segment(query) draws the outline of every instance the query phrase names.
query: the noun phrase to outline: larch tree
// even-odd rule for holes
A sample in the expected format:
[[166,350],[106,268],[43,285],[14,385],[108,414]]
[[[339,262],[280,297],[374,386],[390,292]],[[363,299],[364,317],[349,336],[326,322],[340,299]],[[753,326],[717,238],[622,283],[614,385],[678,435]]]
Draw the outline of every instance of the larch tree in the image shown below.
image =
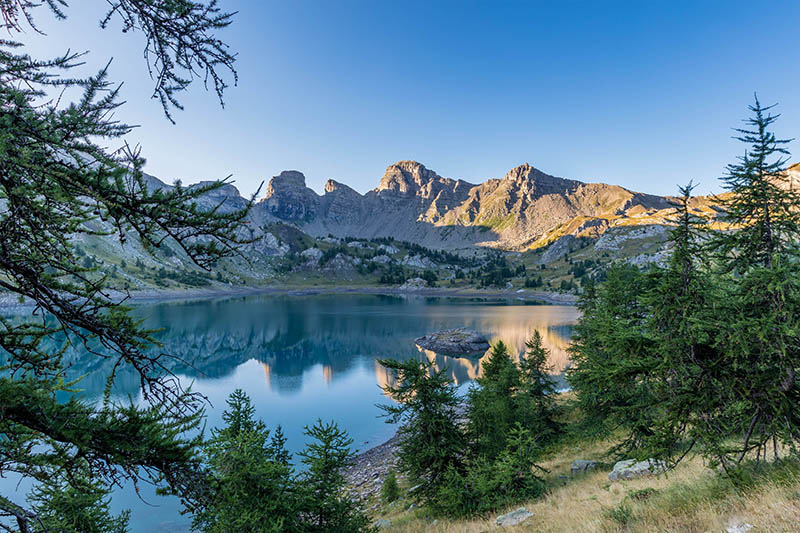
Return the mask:
[[644,301],[650,310],[650,319],[646,326],[647,334],[656,348],[651,355],[649,373],[657,377],[653,384],[654,409],[657,413],[653,424],[640,438],[643,453],[649,457],[655,457],[670,465],[676,464],[697,445],[702,452],[714,456],[717,448],[720,404],[731,401],[723,384],[731,378],[716,342],[718,326],[715,317],[723,309],[710,268],[707,248],[710,236],[706,220],[693,213],[691,193],[695,186],[691,183],[681,188],[679,199],[674,203],[676,211],[669,240],[671,253],[667,267],[653,271],[654,282]]
[[[151,190],[142,172],[144,161],[138,148],[127,146],[123,139],[132,127],[114,120],[120,86],[110,82],[108,66],[90,77],[75,77],[72,73],[83,56],[69,51],[55,58],[32,58],[13,36],[34,25],[34,14],[49,14],[64,20],[70,11],[66,0],[0,0],[0,27],[10,36],[0,42],[0,289],[34,303],[32,318],[21,322],[0,318],[0,347],[4,353],[0,385],[0,476],[13,474],[32,479],[44,492],[55,483],[66,483],[73,489],[120,484],[127,481],[165,482],[189,501],[203,499],[195,440],[186,436],[198,423],[204,399],[185,390],[164,366],[167,355],[158,354],[156,338],[130,315],[128,306],[105,289],[106,276],[91,266],[83,266],[73,242],[82,235],[103,235],[124,242],[136,237],[151,251],[167,243],[179,247],[200,267],[207,269],[221,258],[237,254],[245,242],[234,230],[248,212],[199,208],[198,199],[224,185],[224,180],[201,186]],[[99,13],[103,29],[116,19],[126,31],[142,33],[146,41],[144,55],[154,81],[153,94],[170,120],[180,107],[179,95],[198,77],[221,97],[231,77],[235,81],[234,56],[215,34],[230,24],[232,15],[221,11],[215,1],[165,0],[108,0],[107,12]],[[64,351],[68,345],[81,347],[86,357],[111,359],[113,368],[104,402],[87,402],[74,393],[76,384],[66,381]],[[30,532],[50,515],[7,494],[0,496],[0,514],[3,528]],[[115,372],[125,366],[138,372],[144,405],[118,404],[109,395]],[[68,88],[82,93],[75,101],[65,102]]]
[[777,138],[770,128],[780,116],[769,113],[773,106],[763,107],[756,98],[744,128],[738,129],[736,138],[748,147],[737,163],[729,165],[724,181],[729,192],[721,201],[730,230],[717,236],[715,244],[719,269],[732,288],[728,296],[732,308],[725,314],[724,338],[719,341],[726,354],[726,365],[738,373],[728,384],[730,393],[737,400],[725,406],[726,430],[742,434],[742,439],[719,447],[719,458],[725,468],[755,454],[756,459],[766,460],[767,453],[778,459],[782,444],[794,449],[800,437],[800,389],[797,382],[797,372],[800,365],[800,333],[797,326],[800,315],[800,220],[800,192],[785,170],[789,155],[786,145],[791,141]]

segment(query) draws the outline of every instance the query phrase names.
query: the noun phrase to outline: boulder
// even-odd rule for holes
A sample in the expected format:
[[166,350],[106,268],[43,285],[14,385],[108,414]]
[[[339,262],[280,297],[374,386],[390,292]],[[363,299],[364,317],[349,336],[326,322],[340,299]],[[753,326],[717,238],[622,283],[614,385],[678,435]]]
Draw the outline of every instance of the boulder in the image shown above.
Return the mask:
[[323,269],[327,271],[344,272],[352,271],[357,264],[360,263],[360,259],[339,253],[324,265]]
[[383,264],[387,264],[392,262],[392,258],[387,255],[378,255],[373,258],[372,261],[376,263]]
[[390,245],[379,245],[378,250],[386,254],[391,255],[396,254],[400,251],[395,247]]
[[486,337],[475,331],[462,328],[456,328],[458,329],[446,330],[430,334],[418,338],[413,342],[422,348],[444,355],[466,355],[486,352],[491,347]]
[[318,264],[323,254],[321,250],[317,248],[310,248],[301,252],[300,255],[307,262],[315,265]]
[[401,262],[403,265],[415,268],[427,269],[436,268],[436,264],[428,258],[420,255],[415,255],[411,256],[406,256]]
[[399,288],[400,290],[409,291],[418,290],[427,287],[427,282],[421,278],[418,277],[414,278],[410,278],[403,284]]
[[379,519],[374,522],[373,527],[380,529],[389,528],[392,524],[391,520],[385,519]]
[[596,469],[597,465],[596,461],[586,460],[575,460],[571,466],[571,473],[573,476],[585,473]]
[[612,481],[626,480],[655,475],[664,472],[666,468],[663,462],[650,459],[638,462],[634,459],[617,462],[608,477]]
[[520,506],[520,508],[505,514],[498,516],[495,521],[495,525],[499,527],[507,527],[519,525],[534,515],[525,508]]

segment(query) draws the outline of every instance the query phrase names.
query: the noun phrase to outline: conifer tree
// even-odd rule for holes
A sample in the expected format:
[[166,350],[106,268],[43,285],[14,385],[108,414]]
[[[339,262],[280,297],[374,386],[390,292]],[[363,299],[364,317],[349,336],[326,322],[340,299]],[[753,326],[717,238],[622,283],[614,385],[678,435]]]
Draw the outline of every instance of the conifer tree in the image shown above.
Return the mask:
[[526,342],[526,351],[520,362],[520,372],[521,382],[516,400],[521,414],[519,418],[526,428],[532,431],[541,445],[554,439],[562,430],[561,426],[556,419],[558,411],[556,403],[556,384],[549,372],[550,368],[548,361],[550,353],[542,344],[542,337],[538,330],[534,330],[533,335]]
[[93,482],[83,475],[70,481],[58,479],[51,483],[35,487],[29,497],[36,520],[31,523],[33,533],[57,532],[62,533],[125,533],[129,531],[129,511],[124,511],[116,516],[112,516],[110,510],[110,499],[108,489],[99,483]]
[[398,404],[394,405],[380,405],[389,423],[401,423],[398,432],[400,439],[398,468],[417,489],[412,492],[411,496],[422,503],[435,504],[441,488],[446,482],[451,472],[460,473],[464,471],[464,457],[467,441],[458,423],[457,410],[460,402],[456,395],[452,380],[446,375],[446,369],[438,370],[428,361],[421,362],[416,360],[401,361],[390,359],[385,359],[378,362],[394,374],[397,383],[387,385],[382,389]]
[[754,454],[756,458],[766,460],[767,452],[777,460],[781,443],[793,447],[800,436],[800,390],[797,383],[797,371],[800,366],[800,336],[796,328],[800,315],[800,256],[798,252],[800,200],[796,184],[790,181],[785,168],[789,153],[785,147],[789,141],[778,139],[770,129],[779,116],[769,113],[773,106],[763,107],[756,97],[745,127],[737,130],[737,139],[747,145],[745,153],[737,163],[729,165],[727,174],[723,179],[730,193],[720,201],[732,230],[719,234],[715,242],[718,251],[718,264],[727,282],[735,288],[729,296],[731,307],[725,314],[724,337],[721,341],[727,365],[737,372],[729,378],[728,389],[737,402],[725,404],[718,431],[742,434],[742,441],[720,444],[718,455],[725,468]]
[[626,428],[631,438],[620,444],[620,449],[635,449],[639,447],[639,439],[650,432],[654,402],[652,386],[656,377],[650,373],[650,356],[653,347],[645,329],[649,316],[649,311],[642,298],[648,289],[651,280],[635,266],[624,264],[615,264],[608,269],[605,281],[583,295],[579,305],[583,315],[574,332],[570,349],[572,366],[567,373],[567,379],[576,394],[576,403],[583,415],[583,429],[591,435],[605,435],[617,428]]
[[674,465],[696,444],[706,454],[715,448],[718,436],[713,425],[720,404],[730,401],[725,383],[730,378],[723,355],[717,348],[716,341],[720,295],[716,294],[706,249],[709,236],[705,220],[692,213],[691,194],[694,187],[691,181],[687,186],[678,188],[681,194],[678,201],[674,203],[676,211],[670,236],[671,255],[667,266],[652,273],[652,288],[645,298],[646,305],[652,310],[647,328],[655,349],[649,360],[651,366],[649,372],[658,378],[654,382],[654,425],[640,435],[641,454],[660,459]]
[[519,419],[518,405],[515,398],[521,385],[519,369],[511,357],[506,346],[502,341],[498,341],[492,348],[490,355],[482,364],[483,375],[476,380],[476,385],[470,390],[468,395],[469,433],[477,454],[491,460],[495,458],[505,447],[507,436],[514,425]]
[[345,481],[342,471],[353,457],[350,447],[353,441],[335,422],[324,423],[319,419],[314,426],[305,428],[305,434],[313,439],[300,454],[306,469],[299,482],[303,501],[301,509],[302,523],[300,530],[317,533],[351,532],[356,533],[370,531],[369,520],[356,504],[344,493]]
[[212,430],[212,437],[203,447],[205,462],[210,470],[209,490],[204,506],[194,509],[193,528],[199,531],[220,533],[229,531],[258,532],[280,532],[299,528],[297,515],[300,510],[288,454],[282,432],[278,431],[270,439],[270,433],[262,421],[255,418],[255,410],[248,396],[242,390],[236,389],[227,400],[228,408],[223,414],[224,427]]

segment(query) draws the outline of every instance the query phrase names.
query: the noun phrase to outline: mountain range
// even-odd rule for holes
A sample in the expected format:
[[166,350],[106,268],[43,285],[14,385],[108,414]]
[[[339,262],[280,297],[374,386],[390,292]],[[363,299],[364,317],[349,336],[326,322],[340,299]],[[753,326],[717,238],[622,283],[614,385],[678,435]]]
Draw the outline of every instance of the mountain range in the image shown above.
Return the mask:
[[[117,239],[90,235],[75,236],[75,244],[84,264],[110,269],[115,286],[139,289],[207,285],[271,285],[279,281],[301,286],[308,284],[373,283],[401,284],[428,270],[450,282],[462,269],[474,284],[489,249],[506,252],[516,267],[540,270],[545,284],[551,287],[582,277],[573,267],[573,259],[598,270],[602,264],[618,259],[641,265],[664,261],[668,255],[667,226],[674,213],[673,198],[632,191],[617,185],[592,183],[552,176],[526,163],[512,169],[502,179],[490,179],[479,184],[443,177],[416,161],[400,161],[388,166],[377,187],[363,194],[338,181],[328,180],[321,196],[307,186],[302,172],[287,169],[270,180],[263,197],[256,201],[244,226],[238,230],[244,236],[260,237],[243,251],[243,257],[224,260],[212,274],[198,270],[178,247],[167,243],[152,256],[135,237],[124,244]],[[227,184],[199,199],[202,207],[229,210],[245,208],[247,201],[233,185]],[[698,196],[690,200],[693,211],[721,229],[726,227],[715,197]],[[800,163],[788,168],[788,186],[800,187]],[[162,181],[147,175],[147,188],[171,188]],[[98,220],[91,222],[99,232],[110,229]]]
[[[416,161],[400,161],[388,166],[377,187],[364,195],[333,179],[327,181],[324,194],[320,195],[306,185],[304,174],[294,170],[285,171],[269,180],[265,195],[254,207],[253,220],[257,223],[281,222],[293,225],[308,235],[363,238],[390,237],[438,249],[457,250],[485,247],[519,251],[543,246],[564,235],[600,237],[609,227],[663,222],[671,209],[671,198],[632,191],[616,185],[583,182],[550,175],[526,163],[514,168],[502,178],[475,184],[459,179],[445,178]],[[700,197],[696,202],[698,209],[708,211],[710,202]]]

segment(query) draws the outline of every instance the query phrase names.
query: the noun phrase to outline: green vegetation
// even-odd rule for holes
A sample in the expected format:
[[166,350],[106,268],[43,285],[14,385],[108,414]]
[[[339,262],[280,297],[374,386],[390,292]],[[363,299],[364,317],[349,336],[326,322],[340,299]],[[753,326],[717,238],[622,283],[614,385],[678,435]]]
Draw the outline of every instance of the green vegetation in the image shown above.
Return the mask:
[[775,119],[757,100],[751,108],[753,114],[738,138],[749,146],[740,162],[729,166],[725,182],[731,195],[721,204],[732,230],[708,235],[703,221],[694,216],[689,205],[692,186],[683,187],[671,239],[673,252],[668,266],[644,272],[629,266],[613,266],[597,290],[587,291],[582,302],[583,316],[572,348],[574,365],[568,376],[589,427],[601,434],[620,428],[626,436],[617,449],[639,458],[654,457],[674,466],[694,450],[732,474],[747,459],[765,463],[769,455],[777,462],[784,450],[794,450],[800,436],[797,408],[800,395],[796,374],[800,361],[800,336],[795,325],[800,308],[799,195],[785,182],[786,141],[777,140],[768,129]]
[[400,434],[399,469],[416,486],[411,496],[439,516],[458,516],[484,513],[512,503],[541,495],[546,488],[535,461],[545,446],[559,434],[560,426],[556,421],[552,382],[546,371],[547,351],[542,348],[540,336],[536,335],[529,341],[529,351],[519,366],[512,360],[505,345],[498,341],[488,360],[483,363],[483,376],[469,392],[465,425],[457,416],[459,405],[453,384],[443,371],[437,371],[429,362],[384,360],[380,363],[396,374],[398,384],[386,386],[385,391],[399,404],[383,406],[391,422],[401,422]]
[[381,496],[384,502],[388,502],[390,503],[396,501],[400,496],[400,490],[394,469],[391,469],[387,474],[381,489]]
[[343,495],[344,481],[341,470],[351,458],[350,446],[353,441],[333,422],[326,424],[319,421],[305,432],[312,440],[300,454],[305,470],[297,475],[290,463],[291,457],[285,447],[285,439],[279,425],[272,436],[262,421],[254,419],[255,410],[248,396],[242,390],[236,390],[228,397],[228,408],[222,416],[227,426],[212,431],[212,438],[203,445],[204,463],[209,468],[208,497],[203,504],[187,507],[194,514],[193,529],[210,533],[236,531],[271,532],[295,531],[306,532],[369,531],[368,520],[352,501]]
[[[597,258],[565,256],[562,268],[573,277],[561,279],[562,287],[581,277],[583,315],[573,335],[570,402],[560,406],[544,367],[546,356],[536,335],[527,344],[527,356],[517,365],[499,341],[483,364],[483,374],[469,393],[464,423],[442,425],[452,442],[463,442],[433,485],[412,462],[427,454],[422,433],[432,431],[407,418],[401,430],[416,440],[400,470],[420,486],[417,498],[430,513],[451,518],[479,516],[526,501],[536,515],[551,515],[551,523],[537,518],[537,526],[552,531],[580,528],[635,531],[699,529],[716,529],[731,519],[731,508],[746,508],[769,530],[787,528],[779,512],[752,511],[754,502],[778,501],[795,512],[800,466],[796,453],[800,432],[798,370],[800,357],[796,317],[800,314],[800,224],[800,197],[787,181],[784,168],[788,152],[768,129],[775,119],[756,101],[747,128],[739,133],[748,148],[740,162],[730,166],[725,182],[730,192],[722,202],[730,232],[712,233],[691,207],[692,184],[681,188],[669,239],[672,252],[666,265],[643,269],[627,263],[603,264]],[[547,465],[562,465],[571,448],[596,447],[596,454],[664,461],[671,470],[670,476],[610,485],[602,472],[562,483],[547,474]],[[395,412],[419,412],[418,394],[429,399],[427,412],[452,413],[447,387],[433,367],[421,362],[414,376],[397,372],[397,386],[385,389],[400,405]],[[442,530],[481,531],[485,521],[448,521]],[[596,501],[594,516],[588,516],[570,503]],[[399,531],[413,531],[421,522],[408,516]],[[553,511],[567,507],[582,521]],[[439,397],[424,393],[435,379]],[[495,260],[496,267],[483,272],[502,271],[503,261]]]

